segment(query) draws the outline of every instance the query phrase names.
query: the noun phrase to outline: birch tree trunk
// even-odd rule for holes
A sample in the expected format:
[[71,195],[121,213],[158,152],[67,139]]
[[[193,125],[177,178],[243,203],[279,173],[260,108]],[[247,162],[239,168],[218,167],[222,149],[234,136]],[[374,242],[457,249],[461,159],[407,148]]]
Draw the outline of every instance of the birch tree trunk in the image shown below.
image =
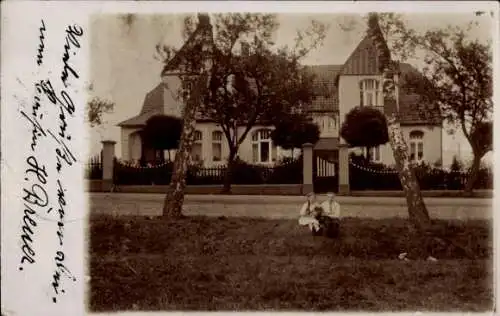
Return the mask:
[[[425,204],[423,200],[418,181],[412,163],[409,158],[407,145],[402,132],[399,120],[399,109],[397,91],[397,84],[398,80],[395,80],[394,73],[394,69],[385,68],[383,72],[384,84],[383,92],[384,94],[384,102],[392,103],[392,106],[388,104],[392,111],[386,116],[388,127],[388,135],[400,181],[406,197],[409,217],[410,221],[417,230],[424,231],[430,227],[431,221]],[[396,66],[393,62],[392,67]]]
[[400,181],[406,197],[407,204],[410,222],[419,230],[426,230],[430,225],[430,218],[425,204],[423,200],[418,182],[411,162],[408,156],[408,147],[404,138],[396,115],[392,114],[387,118],[388,126],[389,141],[392,149]]
[[194,141],[194,133],[196,125],[196,114],[208,85],[209,74],[205,71],[197,80],[190,97],[184,109],[183,118],[183,128],[181,136],[179,148],[175,156],[172,179],[164,202],[163,213],[163,217],[182,217],[182,207],[184,200],[184,193],[186,185],[186,177],[189,165],[192,145]]
[[[194,136],[196,121],[196,115],[203,101],[203,98],[208,89],[213,65],[213,56],[214,48],[212,28],[208,14],[198,14],[199,23],[197,30],[193,33],[192,38],[185,43],[185,46],[190,48],[183,53],[189,56],[187,63],[189,65],[188,69],[197,73],[197,78],[193,81],[194,85],[191,89],[183,110],[183,127],[178,151],[176,152],[171,182],[164,201],[163,214],[164,217],[182,217],[182,207],[184,200],[184,193],[186,185],[186,179]],[[181,78],[181,81],[188,80],[192,82],[191,78]]]
[[384,101],[384,106],[388,127],[388,135],[400,181],[406,197],[410,222],[420,231],[424,231],[428,229],[431,223],[420,189],[413,167],[408,155],[408,147],[402,133],[399,121],[399,89],[398,85],[399,79],[399,64],[393,61],[382,32],[379,25],[377,13],[370,13],[368,17],[368,27],[367,34],[375,42],[378,53],[379,66],[382,73],[382,77],[383,81],[382,90]]

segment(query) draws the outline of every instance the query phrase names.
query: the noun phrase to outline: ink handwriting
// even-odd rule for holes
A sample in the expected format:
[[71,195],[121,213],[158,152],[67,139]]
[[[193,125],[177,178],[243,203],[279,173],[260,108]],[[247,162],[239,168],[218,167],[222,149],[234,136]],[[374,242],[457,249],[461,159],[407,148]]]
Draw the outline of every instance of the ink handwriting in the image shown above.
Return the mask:
[[[75,25],[71,26],[68,26],[66,30],[66,36],[65,40],[66,42],[64,46],[64,53],[62,59],[64,65],[63,70],[61,74],[61,79],[65,87],[68,87],[67,82],[69,74],[78,79],[79,75],[75,69],[69,64],[70,58],[70,53],[72,48],[80,49],[80,44],[78,38],[83,35],[83,30],[80,26]],[[73,51],[73,55],[77,55],[75,51]]]
[[[34,95],[30,110],[20,109],[20,113],[31,133],[29,142],[28,153],[25,157],[24,179],[21,196],[23,208],[21,216],[20,243],[21,256],[19,270],[23,271],[29,266],[37,263],[37,251],[36,238],[37,232],[43,225],[54,225],[54,232],[57,237],[57,248],[53,260],[54,268],[50,282],[53,292],[52,302],[57,303],[60,294],[65,293],[64,282],[65,277],[73,281],[77,281],[66,264],[68,255],[65,249],[65,223],[66,215],[71,211],[68,195],[69,187],[65,186],[66,170],[75,165],[77,159],[72,149],[72,121],[75,117],[76,105],[71,96],[71,92],[66,90],[72,79],[77,81],[80,77],[74,58],[81,47],[81,40],[84,32],[82,27],[74,24],[66,26],[63,45],[62,64],[62,70],[60,74],[60,82],[52,82],[47,78],[34,81]],[[47,38],[52,39],[47,34],[48,27],[43,19],[38,29],[38,40],[35,59],[38,66],[43,65],[45,56],[50,53],[50,49],[46,51]],[[55,220],[49,224],[40,222],[40,213],[54,214]],[[53,151],[52,157],[46,155],[48,149]],[[56,190],[51,192],[51,184],[55,184]]]
[[46,30],[45,24],[43,18],[41,21],[41,26],[39,29],[39,34],[40,32],[39,38],[40,44],[39,42],[38,49],[38,53],[36,57],[36,59],[38,66],[41,66],[43,63],[43,54],[45,47],[44,41],[45,39],[45,34],[44,34]]

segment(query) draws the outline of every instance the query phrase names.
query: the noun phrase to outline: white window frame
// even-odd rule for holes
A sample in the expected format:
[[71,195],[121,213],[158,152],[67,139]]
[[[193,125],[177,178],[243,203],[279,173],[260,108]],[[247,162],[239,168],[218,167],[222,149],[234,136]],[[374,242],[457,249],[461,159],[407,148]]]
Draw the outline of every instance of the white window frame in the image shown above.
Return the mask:
[[[409,151],[410,156],[410,160],[419,163],[423,161],[424,161],[425,157],[424,144],[424,132],[423,132],[419,130],[415,130],[410,132]],[[419,147],[423,148],[422,149],[422,155],[423,156],[419,157]],[[413,159],[412,157],[413,154]]]
[[[271,129],[264,128],[256,130],[252,134],[252,158],[253,162],[257,163],[266,164],[273,162],[273,146],[272,141],[270,135],[272,131]],[[268,161],[261,161],[261,144],[268,143]],[[255,150],[257,150],[257,160],[253,159],[255,158]],[[264,132],[268,134],[268,137],[263,137]]]
[[333,135],[336,129],[336,122],[335,118],[328,115],[323,115],[319,116],[314,116],[313,119],[313,123],[317,125],[320,131],[320,135]]
[[[364,79],[359,82],[360,94],[360,106],[382,106],[382,86],[379,80],[373,79]],[[374,101],[374,104],[369,104],[368,100]]]
[[[222,154],[223,149],[222,144],[223,133],[220,131],[217,130],[212,132],[212,161],[214,162],[218,162],[222,161],[223,153]],[[217,160],[214,153],[214,146],[220,146],[220,156]]]
[[203,134],[201,131],[197,130],[195,130],[194,133],[194,138],[193,145],[199,145],[200,147],[200,157],[198,157],[198,158],[193,155],[193,151],[192,149],[191,156],[192,160],[195,162],[199,162],[203,160]]
[[[382,160],[381,149],[380,147],[382,146],[378,146],[370,148],[371,153],[370,158],[371,156],[371,161],[376,162],[381,162]],[[367,155],[367,150],[365,146],[363,149],[363,153],[366,158]]]

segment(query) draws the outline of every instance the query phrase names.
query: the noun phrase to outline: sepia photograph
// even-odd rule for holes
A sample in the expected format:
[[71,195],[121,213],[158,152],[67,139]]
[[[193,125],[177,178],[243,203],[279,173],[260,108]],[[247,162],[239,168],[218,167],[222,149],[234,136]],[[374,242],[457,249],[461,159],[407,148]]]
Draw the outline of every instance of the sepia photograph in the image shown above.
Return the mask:
[[442,12],[381,12],[322,13],[246,12],[243,5],[240,12],[142,13],[93,13],[89,18],[89,65],[88,100],[84,111],[89,150],[83,166],[89,209],[87,236],[88,248],[87,307],[90,312],[153,311],[490,312],[494,311],[493,226],[493,63],[495,12],[484,11]]

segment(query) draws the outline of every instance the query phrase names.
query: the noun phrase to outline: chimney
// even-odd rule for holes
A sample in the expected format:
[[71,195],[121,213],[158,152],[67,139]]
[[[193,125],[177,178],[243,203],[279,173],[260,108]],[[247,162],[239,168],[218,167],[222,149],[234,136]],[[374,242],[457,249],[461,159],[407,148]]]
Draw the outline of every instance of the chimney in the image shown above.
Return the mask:
[[249,44],[245,42],[241,42],[241,55],[245,57],[248,57],[250,54],[250,46]]

